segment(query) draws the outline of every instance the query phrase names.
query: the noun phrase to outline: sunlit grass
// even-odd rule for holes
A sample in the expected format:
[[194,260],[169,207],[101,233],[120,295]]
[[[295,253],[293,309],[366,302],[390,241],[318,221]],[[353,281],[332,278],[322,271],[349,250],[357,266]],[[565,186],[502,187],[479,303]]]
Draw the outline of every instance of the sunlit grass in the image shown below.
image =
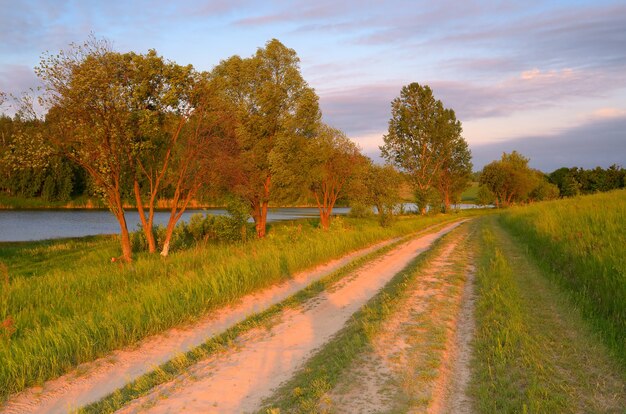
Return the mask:
[[484,220],[476,283],[476,332],[473,344],[472,377],[469,389],[476,413],[622,412],[626,402],[625,375],[607,349],[593,333],[570,297],[554,282],[552,272],[542,268],[526,253],[525,248],[504,231],[496,219]]
[[542,203],[535,205],[509,210],[502,217],[502,222],[526,247],[539,261],[556,275],[559,283],[574,296],[586,316],[593,321],[597,329],[626,365],[626,190],[612,192]]
[[0,244],[0,260],[6,261],[9,269],[9,285],[3,284],[0,296],[0,322],[9,317],[14,321],[15,332],[0,346],[0,395],[5,396],[62,374],[80,363],[93,360],[115,349],[134,343],[147,336],[177,325],[189,322],[210,311],[232,302],[246,294],[289,278],[295,272],[331,259],[378,241],[413,232],[435,223],[452,220],[459,216],[430,216],[398,219],[390,228],[381,228],[375,220],[338,219],[328,233],[319,229],[310,221],[273,225],[267,238],[243,244],[203,245],[171,255],[167,260],[157,256],[139,255],[131,265],[122,266],[109,260],[118,250],[115,240],[108,238],[89,238],[84,242],[77,240]]

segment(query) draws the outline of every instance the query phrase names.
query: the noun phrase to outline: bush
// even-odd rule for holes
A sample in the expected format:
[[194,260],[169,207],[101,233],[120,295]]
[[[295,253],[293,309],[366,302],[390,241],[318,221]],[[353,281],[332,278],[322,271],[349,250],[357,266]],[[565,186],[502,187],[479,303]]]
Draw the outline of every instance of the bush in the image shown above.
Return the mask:
[[349,217],[360,218],[364,218],[369,217],[373,215],[372,207],[360,202],[353,202],[350,206],[350,210],[348,214]]

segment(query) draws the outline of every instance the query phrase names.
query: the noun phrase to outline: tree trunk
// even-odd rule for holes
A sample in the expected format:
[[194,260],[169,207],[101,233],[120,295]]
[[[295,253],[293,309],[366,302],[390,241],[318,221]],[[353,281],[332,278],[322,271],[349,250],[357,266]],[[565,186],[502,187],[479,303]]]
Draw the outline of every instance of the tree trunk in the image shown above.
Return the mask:
[[330,225],[330,214],[328,210],[326,210],[320,209],[320,221],[321,225],[324,230],[328,230]]
[[447,213],[449,212],[450,208],[450,198],[449,193],[448,191],[444,191],[444,212]]
[[148,247],[149,253],[154,253],[156,250],[156,246],[155,239],[152,227],[152,220],[146,220],[138,182],[136,179],[134,182],[134,189],[135,197],[139,215],[146,238],[148,243]]
[[121,238],[122,252],[123,258],[125,262],[132,262],[132,251],[129,232],[127,228],[126,222],[124,216],[122,216],[123,224],[121,222]]
[[126,262],[132,262],[132,251],[129,233],[120,195],[119,190],[110,189],[107,196],[110,210],[115,216],[120,226],[121,232],[122,259]]
[[160,254],[161,256],[166,257],[168,256],[170,247],[170,241],[175,227],[176,221],[173,216],[175,215],[173,214],[172,214],[168,223],[165,236],[162,250]]
[[266,228],[268,205],[268,201],[262,201],[255,207],[254,218],[255,222],[255,226],[258,238],[264,238],[266,234]]

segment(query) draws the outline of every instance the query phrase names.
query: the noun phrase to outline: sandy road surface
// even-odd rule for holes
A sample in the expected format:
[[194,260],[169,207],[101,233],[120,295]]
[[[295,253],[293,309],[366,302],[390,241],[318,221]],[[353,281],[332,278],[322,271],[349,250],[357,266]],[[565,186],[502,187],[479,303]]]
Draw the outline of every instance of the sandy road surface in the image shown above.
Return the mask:
[[301,367],[314,350],[324,344],[345,325],[346,321],[414,258],[430,247],[434,241],[458,226],[459,222],[446,226],[437,232],[410,240],[382,257],[368,263],[345,278],[331,289],[322,293],[308,302],[300,309],[291,309],[284,312],[280,320],[270,329],[259,328],[250,332],[234,347],[223,354],[202,361],[174,380],[157,387],[148,395],[134,401],[119,412],[128,413],[144,412],[157,413],[171,413],[186,412],[219,413],[248,412],[257,409],[264,398],[268,397],[275,388],[294,374],[295,370]]
[[[471,314],[473,304],[466,299],[464,292],[471,288],[473,271],[466,248],[468,229],[456,233],[437,254],[420,270],[418,276],[406,286],[406,296],[383,324],[382,328],[372,340],[372,347],[357,358],[343,374],[333,390],[327,394],[324,405],[333,412],[342,414],[396,412],[457,413],[456,407],[448,409],[454,402],[448,400],[464,394],[465,382],[459,379],[453,390],[451,384],[459,374],[469,373],[466,360],[461,362],[462,352],[469,353],[469,342],[472,332],[467,332],[464,312]],[[439,342],[441,337],[445,337],[445,343]]]

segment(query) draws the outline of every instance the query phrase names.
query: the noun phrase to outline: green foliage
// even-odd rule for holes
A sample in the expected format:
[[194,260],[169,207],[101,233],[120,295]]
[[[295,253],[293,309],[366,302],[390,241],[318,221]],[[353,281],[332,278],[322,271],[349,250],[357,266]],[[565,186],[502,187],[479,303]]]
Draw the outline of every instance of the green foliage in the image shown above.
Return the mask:
[[[383,158],[407,174],[416,192],[416,201],[423,215],[428,205],[435,206],[443,199],[446,209],[451,202],[455,201],[469,182],[472,169],[471,154],[466,142],[461,135],[462,127],[453,110],[445,108],[440,100],[435,99],[431,90],[427,85],[421,86],[416,82],[403,87],[399,96],[392,101],[392,115],[390,120],[388,133],[383,138],[385,143],[381,148]],[[440,192],[438,196],[434,196],[436,191]]]
[[355,201],[350,203],[350,210],[348,214],[349,217],[358,218],[363,218],[370,217],[374,214],[371,206],[361,202]]
[[585,194],[589,194],[597,192],[604,192],[625,187],[626,170],[619,166],[612,164],[609,168],[605,169],[598,167],[588,170],[576,167],[572,168],[560,168],[549,174],[549,178],[552,183],[558,186],[561,196],[566,197],[570,197],[575,196],[581,193]]
[[476,203],[479,205],[484,206],[492,204],[495,202],[495,196],[488,187],[484,185],[480,185],[477,192],[476,197]]
[[298,57],[295,51],[286,47],[276,39],[271,39],[264,47],[257,50],[256,54],[249,58],[234,56],[222,62],[213,69],[210,76],[216,83],[224,96],[232,105],[237,119],[236,138],[237,154],[229,168],[228,174],[236,184],[230,188],[232,192],[248,201],[254,219],[258,226],[258,234],[262,237],[265,232],[265,218],[264,208],[266,209],[271,197],[272,177],[277,164],[271,162],[271,157],[285,147],[277,144],[288,142],[292,139],[311,137],[317,129],[321,116],[318,103],[318,97],[301,76]]

